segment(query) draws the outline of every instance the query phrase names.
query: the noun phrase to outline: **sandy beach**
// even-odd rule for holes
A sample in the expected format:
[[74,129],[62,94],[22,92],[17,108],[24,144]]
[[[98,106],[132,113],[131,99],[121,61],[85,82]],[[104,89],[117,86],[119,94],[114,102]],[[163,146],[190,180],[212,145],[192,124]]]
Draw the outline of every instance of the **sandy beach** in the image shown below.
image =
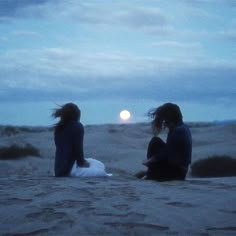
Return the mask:
[[[191,171],[189,171],[186,181],[159,182],[136,179],[133,175],[138,171],[146,169],[141,163],[145,159],[147,146],[152,135],[149,123],[140,123],[136,124],[114,124],[85,126],[85,132],[84,149],[86,157],[100,160],[105,164],[107,172],[112,173],[113,177],[55,178],[53,171],[55,146],[54,146],[52,129],[43,127],[17,127],[7,132],[4,126],[0,127],[0,148],[14,144],[22,145],[30,144],[40,150],[41,157],[30,156],[16,160],[0,160],[0,235],[4,236],[39,235],[128,235],[132,236],[161,235],[236,235],[236,177],[214,178],[196,178],[191,176]],[[229,123],[190,123],[193,139],[193,161],[213,155],[229,155],[236,158],[236,122]],[[162,137],[165,139],[165,133]]]

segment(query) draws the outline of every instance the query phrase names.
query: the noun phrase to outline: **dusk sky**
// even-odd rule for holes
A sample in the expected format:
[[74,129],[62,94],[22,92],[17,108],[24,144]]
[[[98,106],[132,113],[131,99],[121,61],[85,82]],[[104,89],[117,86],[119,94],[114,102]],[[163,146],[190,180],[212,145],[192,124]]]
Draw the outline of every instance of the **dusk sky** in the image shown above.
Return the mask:
[[[0,0],[0,106],[2,106],[0,117],[0,123],[4,123],[3,119],[8,119],[7,115],[13,116],[13,107],[8,107],[11,111],[6,110],[7,104],[50,102],[52,106],[63,101],[78,101],[86,115],[86,108],[89,115],[94,117],[117,111],[122,108],[131,110],[133,121],[141,121],[140,115],[154,106],[158,106],[163,102],[174,102],[180,104],[187,120],[207,120],[236,119],[236,0],[119,0],[115,1],[105,0]],[[107,116],[111,123],[115,120],[111,116]]]

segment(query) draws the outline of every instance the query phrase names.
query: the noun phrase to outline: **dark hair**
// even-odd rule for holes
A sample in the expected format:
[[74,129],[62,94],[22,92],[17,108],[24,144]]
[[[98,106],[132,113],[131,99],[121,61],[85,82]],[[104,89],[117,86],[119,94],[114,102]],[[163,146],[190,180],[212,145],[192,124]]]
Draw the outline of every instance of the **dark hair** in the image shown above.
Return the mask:
[[80,120],[81,112],[77,105],[76,105],[73,103],[66,103],[66,104],[57,109],[56,108],[52,114],[52,116],[55,118],[60,118],[60,120],[55,126],[55,131],[61,131],[65,126],[68,122],[72,121],[76,121]]
[[166,103],[156,108],[151,110],[148,112],[148,116],[152,119],[152,124],[153,132],[156,133],[154,132],[160,133],[163,129],[165,126],[165,122],[166,124],[170,123],[177,124],[180,122],[182,122],[182,118],[183,119],[181,111],[178,105],[171,103]]

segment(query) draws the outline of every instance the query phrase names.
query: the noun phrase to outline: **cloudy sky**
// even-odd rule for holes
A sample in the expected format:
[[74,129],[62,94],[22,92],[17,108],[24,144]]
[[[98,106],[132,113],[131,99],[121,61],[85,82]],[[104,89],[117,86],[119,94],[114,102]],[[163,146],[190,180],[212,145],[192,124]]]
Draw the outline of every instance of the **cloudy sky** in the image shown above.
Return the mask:
[[[104,100],[110,103],[120,101],[142,106],[144,110],[150,100],[154,103],[169,101],[175,102],[192,109],[187,111],[190,119],[207,110],[196,110],[202,106],[214,107],[215,119],[235,119],[236,111],[235,105],[236,97],[236,0],[125,0],[110,1],[110,0],[0,0],[0,98],[1,102],[75,101],[96,103],[97,108],[102,102],[105,110]],[[226,115],[219,115],[222,111]]]

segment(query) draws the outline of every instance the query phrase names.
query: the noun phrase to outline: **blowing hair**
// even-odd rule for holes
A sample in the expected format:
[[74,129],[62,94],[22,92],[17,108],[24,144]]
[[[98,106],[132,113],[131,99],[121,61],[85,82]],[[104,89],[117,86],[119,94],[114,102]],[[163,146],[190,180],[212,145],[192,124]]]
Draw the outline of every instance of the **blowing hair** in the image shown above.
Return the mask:
[[176,124],[183,121],[181,120],[183,119],[181,111],[178,105],[171,103],[166,103],[154,109],[152,109],[148,112],[148,116],[152,119],[152,128],[154,133],[159,133],[165,128],[165,124],[171,123]]
[[73,103],[66,103],[65,105],[61,106],[57,109],[56,108],[52,114],[52,117],[56,118],[60,118],[59,122],[56,124],[55,125],[55,132],[59,132],[59,131],[63,130],[67,123],[71,121],[76,121],[80,120],[81,112],[77,105],[76,105]]

